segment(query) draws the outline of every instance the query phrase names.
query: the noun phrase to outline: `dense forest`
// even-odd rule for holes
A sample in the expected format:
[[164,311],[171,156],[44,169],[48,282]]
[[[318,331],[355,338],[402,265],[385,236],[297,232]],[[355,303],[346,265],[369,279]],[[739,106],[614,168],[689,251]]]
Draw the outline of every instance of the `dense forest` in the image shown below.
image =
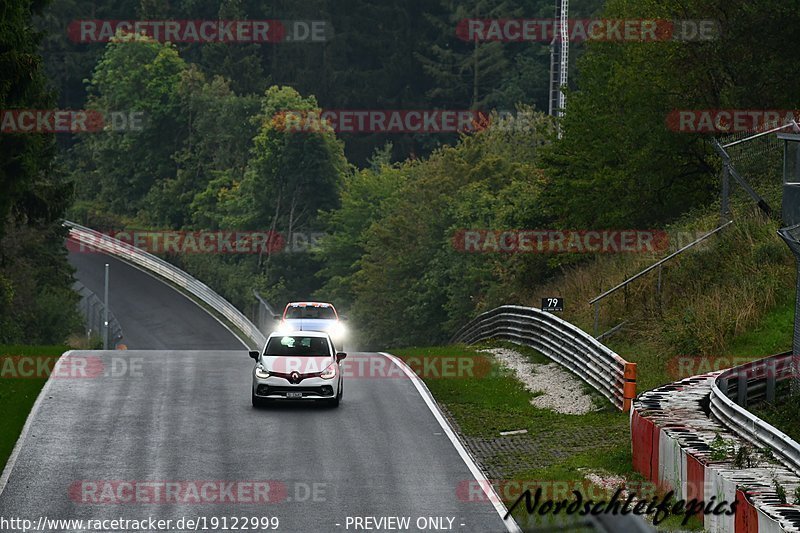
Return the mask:
[[[800,20],[795,7],[776,0],[586,0],[570,4],[571,18],[712,19],[720,25],[717,38],[702,41],[586,42],[572,44],[568,106],[559,124],[547,113],[550,53],[546,42],[465,41],[456,34],[462,19],[551,18],[553,1],[529,0],[291,2],[120,0],[64,0],[48,5],[22,0],[3,12],[0,57],[3,62],[2,108],[58,108],[141,114],[141,127],[71,135],[2,134],[3,216],[0,317],[5,342],[31,335],[52,338],[70,327],[68,317],[46,317],[46,323],[68,324],[45,333],[29,319],[69,308],[68,269],[58,246],[58,218],[64,215],[98,229],[278,231],[284,236],[322,234],[319,246],[303,253],[170,255],[169,259],[201,278],[243,309],[250,309],[254,287],[275,304],[309,297],[329,299],[354,317],[366,345],[439,342],[475,312],[497,304],[524,301],[533,286],[586,256],[529,254],[466,254],[453,247],[453,236],[464,228],[656,228],[718,198],[720,166],[706,135],[673,131],[665,122],[675,109],[796,109],[798,102],[797,60],[784,30]],[[230,43],[166,42],[121,31],[108,42],[77,42],[67,29],[79,19],[116,20],[323,20],[328,28],[323,42]],[[490,120],[469,132],[430,133],[289,131],[281,121],[286,112],[331,110],[481,110]],[[46,283],[16,275],[26,262]]]

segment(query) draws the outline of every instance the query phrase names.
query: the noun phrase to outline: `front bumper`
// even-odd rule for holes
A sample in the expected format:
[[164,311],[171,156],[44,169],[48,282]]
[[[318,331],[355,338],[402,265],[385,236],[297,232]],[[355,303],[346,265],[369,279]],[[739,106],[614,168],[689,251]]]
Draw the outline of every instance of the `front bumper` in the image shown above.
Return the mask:
[[[320,378],[307,378],[296,384],[289,383],[287,379],[276,377],[270,377],[266,379],[253,378],[253,395],[259,398],[276,399],[305,400],[315,400],[330,399],[336,397],[338,393],[339,382],[337,378],[327,380]],[[289,393],[300,393],[300,397],[289,398]]]

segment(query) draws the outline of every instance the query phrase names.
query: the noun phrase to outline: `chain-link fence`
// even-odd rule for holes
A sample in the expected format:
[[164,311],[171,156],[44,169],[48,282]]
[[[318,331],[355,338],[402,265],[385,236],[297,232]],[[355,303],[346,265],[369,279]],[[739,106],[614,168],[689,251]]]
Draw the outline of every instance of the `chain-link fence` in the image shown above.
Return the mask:
[[785,124],[777,122],[764,124],[758,129],[720,136],[716,139],[715,146],[723,161],[723,178],[722,211],[723,217],[728,207],[728,176],[734,177],[738,183],[769,216],[772,207],[752,189],[751,184],[783,174],[783,223],[787,225],[778,232],[795,256],[797,263],[797,286],[793,341],[793,376],[791,389],[793,394],[800,394],[800,370],[797,366],[797,359],[800,354],[800,226],[795,219],[795,207],[791,206],[787,210],[787,201],[795,201],[796,196],[786,196],[791,192],[786,184],[797,181],[797,173],[797,168],[786,167],[786,156],[782,146],[785,138],[794,137],[800,130],[800,126],[794,120]]
[[[88,343],[90,347],[101,345],[104,332],[104,305],[101,299],[93,292],[79,282],[75,282],[72,289],[80,294],[81,300],[79,304],[79,308],[84,317],[85,331]],[[109,340],[109,346],[115,348],[122,339],[123,335],[122,329],[113,313],[110,309],[108,314]]]
[[793,395],[800,395],[800,354],[800,224],[780,229],[779,233],[795,256],[797,263],[797,289],[795,307],[795,319],[792,350],[794,354],[792,360],[792,370],[793,378],[791,384],[791,390]]

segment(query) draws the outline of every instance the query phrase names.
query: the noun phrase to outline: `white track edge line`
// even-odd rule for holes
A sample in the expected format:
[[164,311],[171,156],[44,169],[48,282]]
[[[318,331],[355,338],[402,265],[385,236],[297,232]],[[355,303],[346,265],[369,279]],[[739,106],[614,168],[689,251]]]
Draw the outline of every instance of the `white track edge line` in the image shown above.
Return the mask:
[[475,479],[481,486],[486,496],[493,505],[507,529],[511,533],[521,533],[521,529],[511,515],[507,521],[504,517],[508,511],[502,500],[496,492],[476,463],[474,459],[461,442],[445,418],[424,381],[403,361],[399,358],[386,352],[377,352],[393,361],[408,376],[424,401],[470,471]]
[[[27,418],[20,434],[0,476],[0,495],[1,497],[7,484],[22,448],[24,442],[27,438],[32,423],[41,406],[43,399],[48,392],[52,382],[52,380],[48,378],[36,399]],[[71,355],[75,350],[68,350],[61,355],[56,364],[59,364],[62,359]]]

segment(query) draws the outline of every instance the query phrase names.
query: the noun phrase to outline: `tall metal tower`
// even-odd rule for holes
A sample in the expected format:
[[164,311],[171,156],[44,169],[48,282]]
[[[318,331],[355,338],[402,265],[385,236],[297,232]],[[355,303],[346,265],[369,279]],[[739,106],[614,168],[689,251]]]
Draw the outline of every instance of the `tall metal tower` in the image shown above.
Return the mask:
[[555,0],[555,18],[556,26],[551,44],[550,96],[549,101],[549,112],[550,116],[562,117],[565,105],[565,95],[561,92],[562,87],[566,87],[568,80],[569,48],[568,25],[568,0]]

